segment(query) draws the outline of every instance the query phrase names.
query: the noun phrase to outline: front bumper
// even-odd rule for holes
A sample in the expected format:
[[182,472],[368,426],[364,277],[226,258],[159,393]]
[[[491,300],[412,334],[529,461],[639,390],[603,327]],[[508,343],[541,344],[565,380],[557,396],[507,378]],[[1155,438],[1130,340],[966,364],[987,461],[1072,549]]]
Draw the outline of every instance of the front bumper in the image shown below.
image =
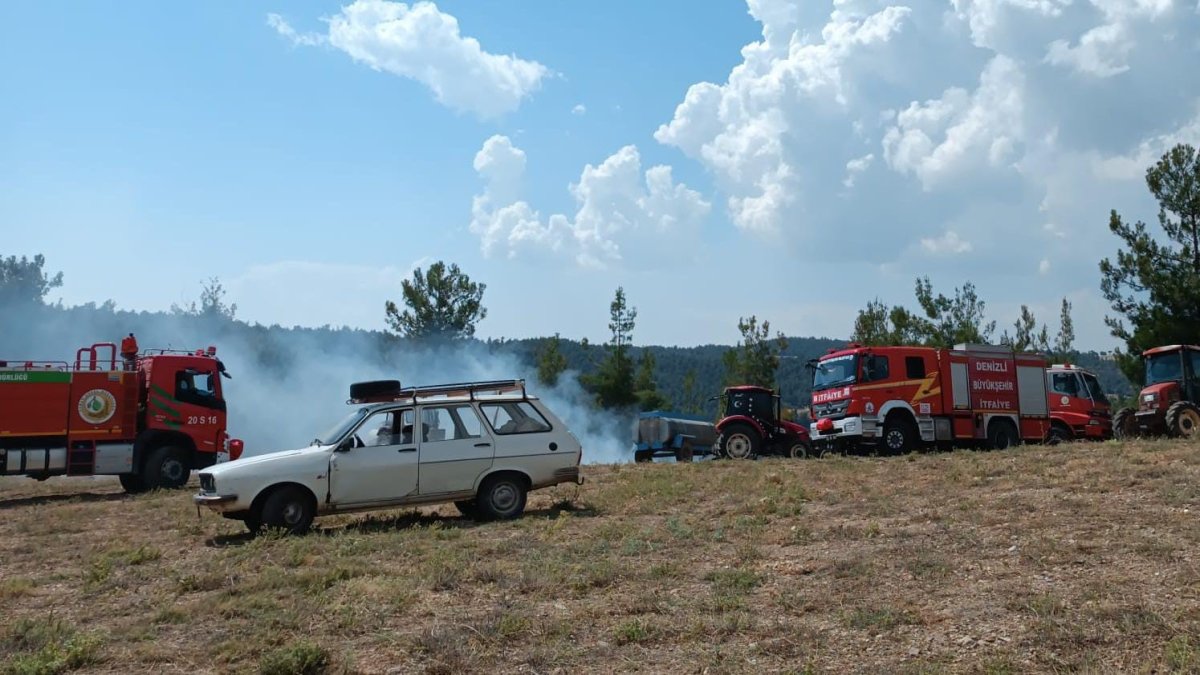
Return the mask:
[[846,444],[861,442],[873,442],[879,435],[877,420],[858,416],[852,416],[832,421],[832,428],[822,431],[818,429],[818,423],[811,423],[810,428],[810,435],[813,443],[817,445]]
[[233,506],[237,501],[239,497],[235,494],[230,494],[220,495],[201,492],[195,495],[192,499],[197,506],[205,506],[215,511],[222,512],[234,510]]

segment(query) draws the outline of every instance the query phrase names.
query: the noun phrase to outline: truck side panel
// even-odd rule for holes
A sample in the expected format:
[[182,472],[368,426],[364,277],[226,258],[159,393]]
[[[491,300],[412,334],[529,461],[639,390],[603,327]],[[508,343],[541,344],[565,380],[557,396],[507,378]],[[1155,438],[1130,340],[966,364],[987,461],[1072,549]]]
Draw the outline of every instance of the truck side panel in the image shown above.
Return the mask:
[[26,438],[65,437],[68,428],[69,410],[68,401],[71,382],[71,373],[61,370],[40,370],[6,369],[0,371],[0,440],[9,441]]
[[121,371],[81,371],[73,374],[67,403],[70,417],[69,430],[70,441],[107,441],[134,437],[136,433],[136,376],[133,372]]

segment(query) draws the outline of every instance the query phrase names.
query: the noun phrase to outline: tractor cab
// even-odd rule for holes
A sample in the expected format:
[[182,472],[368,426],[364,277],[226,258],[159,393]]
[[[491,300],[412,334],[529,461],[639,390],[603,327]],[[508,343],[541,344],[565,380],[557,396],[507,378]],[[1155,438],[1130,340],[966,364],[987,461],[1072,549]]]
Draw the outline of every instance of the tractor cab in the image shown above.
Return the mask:
[[1146,435],[1164,435],[1191,437],[1200,433],[1200,407],[1196,406],[1200,398],[1200,345],[1172,345],[1150,349],[1144,352],[1145,368],[1144,386],[1139,395],[1136,409],[1126,408],[1119,411],[1114,419],[1115,434],[1119,437]]
[[718,455],[738,459],[751,459],[761,454],[806,457],[810,452],[811,446],[810,437],[807,427],[782,419],[781,396],[775,391],[765,387],[750,385],[727,387],[720,397],[722,416],[716,427],[718,434],[715,451]]

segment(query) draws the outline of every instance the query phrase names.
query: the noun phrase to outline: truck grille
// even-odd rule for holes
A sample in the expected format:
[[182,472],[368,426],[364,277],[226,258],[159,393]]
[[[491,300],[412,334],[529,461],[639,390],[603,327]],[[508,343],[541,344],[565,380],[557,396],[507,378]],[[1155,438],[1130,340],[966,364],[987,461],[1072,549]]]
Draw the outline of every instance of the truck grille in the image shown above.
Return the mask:
[[844,416],[849,406],[849,399],[814,405],[814,416],[816,419],[825,418],[839,418]]
[[212,475],[210,474],[201,473],[199,477],[201,490],[206,493],[215,493],[215,482]]

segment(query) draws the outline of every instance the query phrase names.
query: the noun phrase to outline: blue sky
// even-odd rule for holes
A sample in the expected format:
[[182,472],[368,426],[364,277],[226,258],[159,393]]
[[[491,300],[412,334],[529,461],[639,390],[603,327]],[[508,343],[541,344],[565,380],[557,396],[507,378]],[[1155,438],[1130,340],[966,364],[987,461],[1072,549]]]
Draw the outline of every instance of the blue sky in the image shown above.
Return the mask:
[[683,345],[734,341],[738,317],[753,314],[790,334],[848,336],[856,310],[874,297],[911,304],[913,277],[929,273],[939,291],[973,280],[1001,326],[1012,324],[1021,303],[1054,320],[1062,296],[1073,300],[1081,347],[1110,348],[1096,262],[1116,249],[1105,227],[1109,208],[1150,221],[1156,215],[1141,179],[1145,166],[1174,141],[1200,142],[1199,6],[1167,0],[888,2],[560,2],[407,4],[363,0],[344,6],[335,2],[157,3],[6,5],[0,51],[0,218],[4,254],[43,254],[67,279],[57,296],[68,304],[113,299],[120,307],[154,310],[197,297],[202,280],[217,275],[247,321],[382,328],[383,304],[415,266],[449,260],[488,285],[481,336],[606,338],[607,305],[619,284],[639,311],[636,342]]

